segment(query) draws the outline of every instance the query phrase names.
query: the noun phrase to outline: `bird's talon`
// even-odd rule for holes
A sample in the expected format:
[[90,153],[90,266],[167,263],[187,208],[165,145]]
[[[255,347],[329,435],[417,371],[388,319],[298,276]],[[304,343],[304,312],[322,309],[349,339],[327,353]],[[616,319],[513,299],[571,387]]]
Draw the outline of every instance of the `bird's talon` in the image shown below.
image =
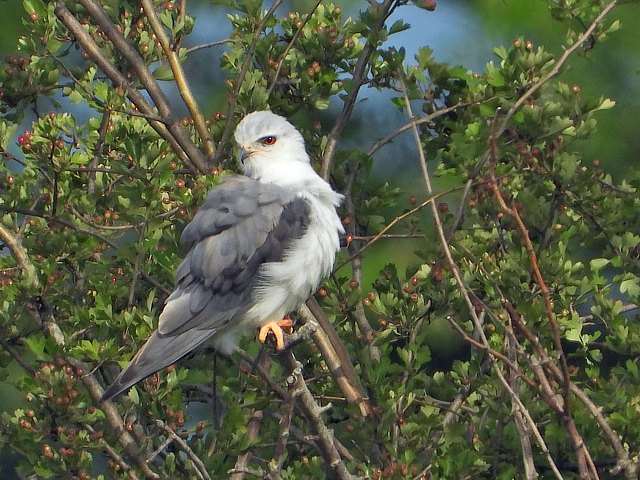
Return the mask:
[[291,334],[293,330],[293,322],[288,316],[281,320],[267,323],[260,328],[258,337],[261,343],[265,343],[270,333],[272,334],[275,339],[276,350],[281,351],[285,348],[283,331],[284,333]]

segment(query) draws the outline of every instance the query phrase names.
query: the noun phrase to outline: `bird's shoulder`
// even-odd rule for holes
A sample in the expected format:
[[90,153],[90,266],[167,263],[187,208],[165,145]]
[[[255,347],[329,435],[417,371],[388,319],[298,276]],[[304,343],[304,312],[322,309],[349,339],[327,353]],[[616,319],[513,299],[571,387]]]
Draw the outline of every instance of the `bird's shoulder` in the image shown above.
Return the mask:
[[180,242],[188,248],[204,238],[219,234],[247,222],[271,224],[275,223],[286,205],[299,200],[299,195],[295,192],[274,184],[265,183],[243,176],[230,176],[224,178],[220,184],[211,189],[205,201],[192,220],[183,231]]

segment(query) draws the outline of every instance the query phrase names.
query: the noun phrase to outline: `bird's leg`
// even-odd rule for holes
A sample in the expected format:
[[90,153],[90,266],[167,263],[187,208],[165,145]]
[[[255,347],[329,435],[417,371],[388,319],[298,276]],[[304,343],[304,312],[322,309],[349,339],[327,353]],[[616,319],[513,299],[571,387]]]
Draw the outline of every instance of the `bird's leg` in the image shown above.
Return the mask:
[[285,348],[283,330],[290,334],[292,330],[293,324],[291,317],[287,316],[283,319],[278,321],[272,321],[265,324],[260,328],[258,337],[261,343],[265,343],[268,335],[271,332],[275,338],[276,346],[276,350],[280,351]]

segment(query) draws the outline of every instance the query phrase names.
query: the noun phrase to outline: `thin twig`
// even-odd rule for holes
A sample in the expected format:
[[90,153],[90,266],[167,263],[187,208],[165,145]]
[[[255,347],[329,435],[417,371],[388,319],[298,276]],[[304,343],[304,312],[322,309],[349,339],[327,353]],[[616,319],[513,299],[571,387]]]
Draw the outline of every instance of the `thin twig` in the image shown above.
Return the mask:
[[234,124],[233,119],[238,100],[239,93],[246,75],[251,65],[259,39],[268,21],[282,2],[282,0],[275,0],[272,5],[259,24],[256,29],[253,40],[246,53],[242,64],[237,76],[234,80],[234,88],[229,98],[229,103],[227,109],[225,128],[221,137],[218,148],[212,162],[215,166],[221,164],[221,157],[225,152],[227,143],[231,135]]
[[[481,341],[480,345],[488,351],[490,360],[494,366],[494,371],[513,400],[521,410],[527,421],[541,450],[547,455],[547,459],[552,471],[557,472],[557,479],[563,479],[549,453],[545,443],[534,421],[527,410],[511,388],[496,363],[494,353],[489,352],[490,346],[470,295],[456,262],[453,258],[436,205],[432,201],[431,210],[440,243],[452,272],[461,295],[465,302],[475,328]],[[412,129],[419,157],[427,194],[430,198],[433,194],[431,180],[417,127],[414,125]],[[410,120],[414,119],[410,100],[404,87],[405,106]],[[504,355],[503,358],[510,362]]]
[[156,425],[160,428],[185,452],[187,456],[193,463],[198,477],[202,480],[212,480],[203,462],[182,438],[160,419],[156,419]]
[[[458,109],[478,104],[473,102],[462,102],[455,105],[437,110],[425,116],[416,119],[415,124],[419,125],[432,122],[434,119],[458,110]],[[412,123],[410,122],[392,131],[384,137],[373,144],[367,153],[367,156],[372,156],[381,148],[385,145],[393,141],[396,137],[412,128]]]
[[228,38],[222,40],[210,42],[202,44],[187,48],[185,51],[187,55],[194,52],[204,49],[216,46],[224,45],[224,44],[237,42],[238,40]]
[[177,54],[172,47],[169,39],[158,17],[153,4],[150,0],[142,0],[141,3],[153,30],[162,47],[164,53],[168,59],[176,83],[181,96],[190,113],[197,131],[204,146],[207,157],[212,159],[215,154],[215,147],[210,138],[208,130],[203,116],[189,86]]
[[289,52],[302,33],[306,24],[307,24],[312,17],[315,12],[322,1],[323,0],[317,0],[316,4],[312,8],[300,25],[283,52],[278,63],[272,82],[267,92],[267,97],[270,97],[273,90],[277,84],[277,81],[283,66],[286,58]]
[[[377,47],[377,45],[367,41],[357,59],[350,82],[350,90],[344,102],[342,110],[328,136],[328,140],[322,158],[321,175],[325,180],[329,179],[330,168],[337,151],[338,142],[350,118],[361,88],[365,81],[370,65],[371,58]],[[395,8],[394,0],[385,0],[378,4],[374,2],[370,8],[376,10],[376,18],[379,18],[378,22],[370,27],[374,37],[376,37],[375,33],[383,27],[388,17]]]

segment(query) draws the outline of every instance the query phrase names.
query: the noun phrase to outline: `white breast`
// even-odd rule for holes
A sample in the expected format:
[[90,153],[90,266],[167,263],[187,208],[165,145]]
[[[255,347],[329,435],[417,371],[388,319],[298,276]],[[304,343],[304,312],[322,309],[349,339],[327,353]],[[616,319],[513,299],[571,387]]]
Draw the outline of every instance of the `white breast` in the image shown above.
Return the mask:
[[342,197],[331,190],[327,183],[306,184],[299,194],[309,202],[309,226],[303,237],[295,241],[281,262],[265,264],[261,269],[261,275],[264,280],[257,288],[255,297],[256,305],[250,309],[246,319],[259,325],[268,321],[279,320],[292,311],[316,289],[324,277],[328,276],[332,269],[336,253],[339,249],[339,236],[344,230],[335,209]]

